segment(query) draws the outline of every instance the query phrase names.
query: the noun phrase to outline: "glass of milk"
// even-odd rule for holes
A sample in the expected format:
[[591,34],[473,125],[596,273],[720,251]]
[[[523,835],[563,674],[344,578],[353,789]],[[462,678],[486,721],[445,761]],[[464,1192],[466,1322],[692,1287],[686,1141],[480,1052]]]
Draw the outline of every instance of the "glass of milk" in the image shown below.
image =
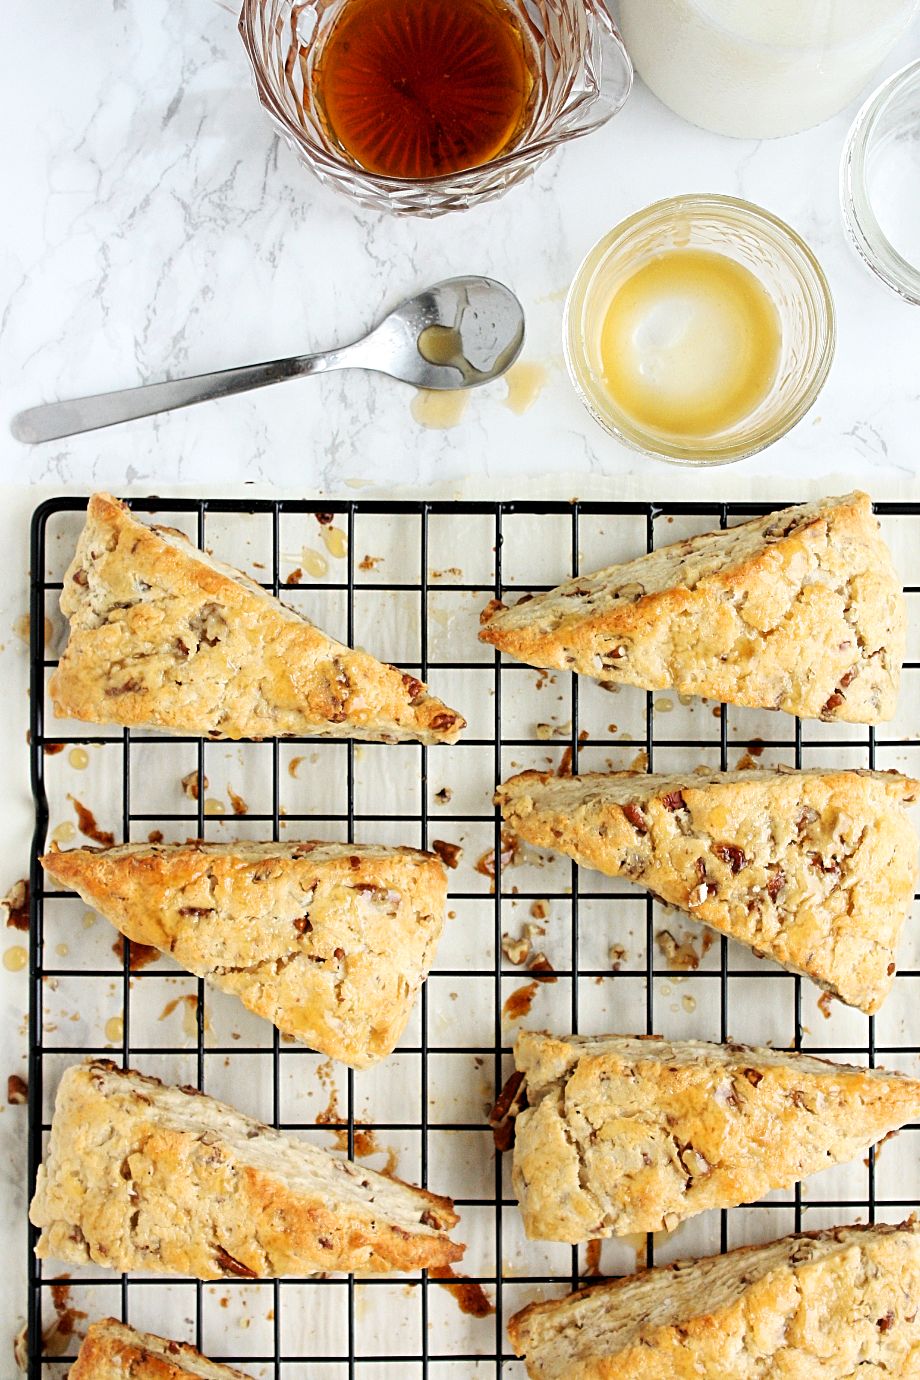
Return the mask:
[[619,0],[620,30],[637,71],[656,96],[679,115],[706,129],[736,137],[769,138],[798,132],[830,118],[857,96],[902,34],[918,8],[918,0]]

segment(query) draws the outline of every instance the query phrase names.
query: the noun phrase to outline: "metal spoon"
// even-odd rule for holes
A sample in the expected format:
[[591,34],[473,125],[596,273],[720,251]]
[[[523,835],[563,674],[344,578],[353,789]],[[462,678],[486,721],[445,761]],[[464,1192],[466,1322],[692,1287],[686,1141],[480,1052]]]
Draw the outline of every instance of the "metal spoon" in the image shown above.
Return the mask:
[[468,276],[442,281],[401,304],[363,338],[339,349],[273,361],[33,407],[17,414],[10,425],[14,437],[29,444],[52,440],[294,378],[348,368],[378,371],[422,389],[454,390],[477,386],[501,376],[518,357],[524,341],[524,313],[518,298],[505,286],[486,277]]

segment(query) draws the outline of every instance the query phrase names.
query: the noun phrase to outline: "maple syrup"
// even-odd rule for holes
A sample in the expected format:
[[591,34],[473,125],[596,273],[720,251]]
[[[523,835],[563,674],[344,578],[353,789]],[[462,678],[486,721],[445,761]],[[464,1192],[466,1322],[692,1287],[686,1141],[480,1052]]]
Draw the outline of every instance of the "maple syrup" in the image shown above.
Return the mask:
[[516,17],[504,0],[348,0],[321,48],[314,74],[316,100],[333,137],[349,157],[369,172],[409,180],[440,177],[487,163],[512,146],[525,128],[534,81],[532,52]]

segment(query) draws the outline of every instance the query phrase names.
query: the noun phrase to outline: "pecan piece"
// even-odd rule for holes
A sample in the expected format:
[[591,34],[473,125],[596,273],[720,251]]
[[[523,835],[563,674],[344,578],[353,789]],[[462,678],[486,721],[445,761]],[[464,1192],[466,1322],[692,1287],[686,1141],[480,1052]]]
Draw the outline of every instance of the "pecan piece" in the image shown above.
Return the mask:
[[714,844],[711,848],[712,854],[729,867],[733,875],[741,871],[747,864],[746,856],[741,848],[736,845],[728,844]]
[[768,894],[771,900],[775,903],[778,896],[785,884],[786,879],[782,870],[778,869],[772,873],[767,883],[766,888]]
[[135,678],[129,678],[120,685],[106,687],[104,694],[108,697],[115,697],[125,694],[136,693],[144,689],[143,682]]
[[402,673],[402,682],[409,697],[411,703],[415,703],[416,700],[423,695],[425,688],[424,684],[418,679],[407,673]]
[[832,718],[834,713],[844,701],[843,695],[835,691],[828,699],[822,707],[820,713],[820,718],[825,719]]
[[623,814],[639,835],[644,835],[648,833],[648,828],[644,817],[638,804],[634,802],[629,802],[623,808]]
[[257,1272],[233,1257],[219,1244],[215,1244],[214,1248],[215,1254],[215,1264],[224,1274],[253,1279],[258,1278]]
[[499,598],[492,598],[480,612],[480,624],[485,625],[491,620],[496,613],[505,610],[506,606]]
[[825,861],[818,852],[810,852],[808,855],[810,862],[815,869],[826,875],[839,875],[840,871],[840,864],[835,860]]
[[430,721],[428,726],[431,731],[436,732],[443,732],[451,730],[458,722],[458,716],[453,713],[436,713]]

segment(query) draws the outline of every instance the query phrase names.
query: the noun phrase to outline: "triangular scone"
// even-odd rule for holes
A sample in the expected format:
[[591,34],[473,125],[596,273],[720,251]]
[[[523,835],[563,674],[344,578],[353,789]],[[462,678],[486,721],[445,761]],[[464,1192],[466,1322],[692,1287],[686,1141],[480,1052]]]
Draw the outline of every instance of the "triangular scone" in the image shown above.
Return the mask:
[[69,1373],[68,1380],[250,1380],[242,1371],[209,1360],[193,1347],[138,1330],[112,1318],[107,1318],[90,1325],[75,1362]]
[[391,1053],[406,1026],[417,993],[428,974],[444,921],[447,884],[445,867],[437,856],[407,848],[335,843],[235,843],[223,844],[133,845],[50,853],[41,860],[46,873],[65,888],[74,890],[132,941],[160,949],[188,971],[237,996],[251,1010],[273,1022],[283,1032],[359,1069]]
[[912,1380],[920,1374],[920,1226],[912,1219],[904,1224],[842,1227],[786,1237],[763,1246],[742,1247],[724,1255],[684,1261],[631,1275],[552,1301],[530,1305],[510,1318],[508,1330],[516,1355],[525,1357],[529,1380],[790,1380]]
[[784,770],[668,775],[596,772],[568,779],[528,770],[501,785],[495,797],[510,828],[527,842],[563,852],[585,866],[638,883],[695,918],[818,983],[846,1003],[870,1013],[878,1009],[892,985],[899,932],[912,903],[917,877],[917,837],[904,806],[917,799],[920,783],[895,772]]
[[788,1188],[814,1172],[854,1159],[893,1130],[920,1117],[920,1082],[882,1069],[860,1068],[766,1048],[619,1036],[558,1036],[522,1031],[515,1045],[515,1067],[524,1074],[525,1109],[516,1114],[512,1179],[528,1237],[571,1243],[648,1231],[674,1230],[680,1222],[705,1210],[753,1202],[774,1190]]
[[894,716],[906,635],[906,612],[900,583],[866,495],[858,493],[777,512],[730,529],[697,536],[590,575],[581,576],[509,608],[484,611],[481,638],[514,657],[537,667],[572,671],[610,683],[676,691],[740,705],[778,709],[807,718],[877,724]]
[[371,1273],[445,1265],[461,1257],[464,1249],[445,1234],[458,1220],[449,1200],[358,1165],[271,1128],[191,1088],[175,1087],[104,1061],[90,1061],[68,1068],[58,1088],[48,1148],[37,1178],[29,1219],[41,1230],[36,1255],[73,1264],[97,1263],[118,1271],[137,1270],[210,1279],[232,1276],[254,1278],[336,1271]]
[[242,574],[193,546],[180,531],[140,523],[123,504],[102,493],[90,498],[87,520],[62,588],[61,609],[70,621],[70,639],[49,686],[57,715],[90,722],[153,726],[187,734],[234,739],[316,735],[386,741],[454,742],[465,725],[463,717],[432,696],[417,678],[336,641]]

